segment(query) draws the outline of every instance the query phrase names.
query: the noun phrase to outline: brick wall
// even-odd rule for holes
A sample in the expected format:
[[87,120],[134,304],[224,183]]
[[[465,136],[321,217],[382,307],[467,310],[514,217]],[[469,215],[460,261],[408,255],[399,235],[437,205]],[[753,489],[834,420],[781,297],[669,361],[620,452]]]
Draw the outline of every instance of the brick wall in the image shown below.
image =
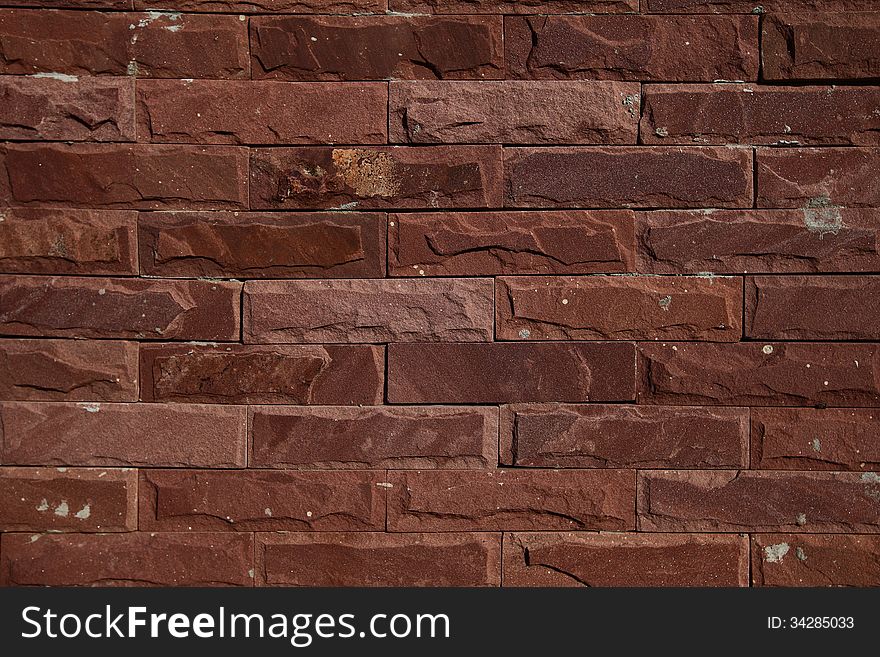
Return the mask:
[[880,14],[871,0],[598,0],[0,0],[0,583],[43,584],[287,585],[880,585],[880,327]]

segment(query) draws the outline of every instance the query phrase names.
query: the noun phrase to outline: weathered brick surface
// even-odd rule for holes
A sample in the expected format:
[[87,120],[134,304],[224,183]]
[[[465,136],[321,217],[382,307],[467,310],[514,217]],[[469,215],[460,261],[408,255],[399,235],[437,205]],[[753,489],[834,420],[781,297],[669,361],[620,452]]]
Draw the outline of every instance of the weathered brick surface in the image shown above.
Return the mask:
[[880,585],[880,537],[874,536],[803,534],[790,535],[782,534],[754,535],[752,546],[752,576],[755,586],[781,586],[804,587],[845,586],[874,587]]
[[170,10],[260,13],[271,13],[276,12],[291,13],[344,14],[381,12],[387,8],[387,0],[244,0],[240,1],[214,0],[134,0],[135,7],[141,9],[157,7]]
[[[755,13],[756,6],[752,0],[643,0],[642,9],[650,12],[693,13],[718,12],[723,13]],[[767,0],[762,3],[760,13],[784,10],[828,11],[866,11],[874,8],[874,0]]]
[[462,0],[388,0],[390,8],[395,11],[444,14],[469,13],[488,14],[497,13],[501,14],[536,13],[548,14],[561,13],[596,13],[633,12],[639,9],[638,0]]

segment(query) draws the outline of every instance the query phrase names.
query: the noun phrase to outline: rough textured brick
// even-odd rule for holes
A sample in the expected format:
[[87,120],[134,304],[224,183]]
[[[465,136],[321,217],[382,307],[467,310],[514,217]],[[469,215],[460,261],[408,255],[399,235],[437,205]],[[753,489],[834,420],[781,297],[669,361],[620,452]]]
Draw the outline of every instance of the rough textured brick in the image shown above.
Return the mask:
[[846,406],[880,406],[880,383],[872,373],[880,366],[880,350],[873,344],[787,344],[783,343],[695,344],[680,343],[675,345],[641,344],[639,400],[644,403],[676,404],[769,405],[792,406],[815,405]]
[[138,220],[140,263],[143,273],[152,276],[186,277],[299,278],[371,278],[384,276],[386,222],[384,216],[353,213],[277,213],[181,213],[142,213]]
[[746,296],[745,315],[746,335],[753,338],[795,340],[877,340],[880,336],[880,277],[872,276],[774,276],[770,277],[748,277],[745,282]]
[[501,204],[501,149],[496,146],[443,146],[430,149],[403,147],[343,148],[296,148],[252,149],[251,161],[250,200],[252,209],[372,209],[393,208],[492,207]]
[[120,141],[134,141],[134,82],[129,79],[93,79],[85,78],[75,81],[19,76],[2,76],[0,80],[0,96],[4,101],[0,108],[0,139],[17,140]]
[[716,586],[749,586],[749,558],[748,539],[744,537],[705,534],[687,535],[663,534],[573,533],[517,533],[504,535],[504,586],[568,587],[637,586],[697,587]]
[[0,190],[0,200],[7,200],[14,204],[71,207],[152,209],[233,209],[246,207],[248,202],[247,154],[245,149],[224,146],[202,147],[183,145],[134,145],[89,144],[75,145],[49,144],[12,144],[0,149],[0,170],[8,179],[8,191]]
[[239,312],[241,283],[201,281],[156,281],[120,278],[0,276],[0,328],[6,335],[93,338],[140,338],[194,340],[237,340],[239,336]]
[[139,466],[242,467],[246,465],[247,425],[246,409],[242,407],[148,404],[56,403],[0,402],[0,461],[6,464],[25,465]]
[[719,409],[617,405],[515,405],[502,409],[500,442],[502,463],[522,467],[585,468],[629,467],[646,468],[715,468],[748,466],[749,415],[746,409]]
[[870,79],[880,77],[880,12],[807,14],[800,13],[775,13],[765,17],[762,24],[762,65],[764,78],[770,80]]
[[134,0],[135,8],[144,9],[159,7],[170,10],[248,13],[270,13],[274,12],[293,13],[301,13],[340,14],[381,12],[387,8],[387,0],[230,0]]
[[282,531],[286,530],[361,531],[385,529],[385,491],[383,473],[371,471],[328,471],[300,472],[239,470],[216,471],[200,470],[141,470],[139,484],[139,527],[143,530],[191,530]]
[[382,347],[362,346],[256,346],[144,345],[141,349],[141,394],[144,401],[204,402],[209,403],[368,405],[380,403],[383,395],[384,375],[384,353]]
[[0,528],[4,531],[43,531],[106,532],[134,530],[137,526],[137,482],[135,470],[28,468],[2,467],[0,472]]
[[171,80],[150,80],[138,82],[139,135],[142,141],[175,143],[226,144],[384,144],[387,140],[387,87],[382,83],[338,84],[305,83],[299,84],[269,81]]
[[250,28],[253,77],[301,80],[463,79],[490,79],[503,77],[502,17],[498,16],[486,17],[425,17],[414,16],[338,17],[316,16],[308,17],[262,16],[251,19]]
[[493,409],[458,407],[300,407],[252,407],[250,411],[251,454],[248,462],[250,467],[311,468],[489,468],[497,465],[498,431],[497,411]]
[[658,144],[729,143],[799,145],[813,144],[872,145],[880,144],[880,115],[874,111],[880,103],[880,87],[764,87],[752,85],[717,84],[713,85],[649,85],[645,87],[641,136],[643,143]]
[[715,12],[728,13],[756,13],[775,12],[781,10],[834,11],[865,11],[875,7],[875,0],[762,0],[759,12],[754,0],[642,0],[642,11],[684,13],[690,12],[697,13]]
[[397,280],[285,281],[247,282],[243,299],[244,341],[254,343],[311,343],[449,341],[491,341],[493,333],[493,283],[491,279],[450,279],[414,280]]
[[639,11],[639,0],[467,0],[388,0],[391,11],[443,14],[470,13],[530,14],[579,13],[628,12]]
[[0,583],[6,586],[237,586],[251,586],[253,582],[253,536],[245,534],[195,533],[130,533],[110,535],[81,536],[5,534],[2,538],[2,559],[0,567]]
[[404,471],[388,473],[388,527],[388,531],[471,531],[588,530],[617,530],[634,529],[634,472],[625,470],[542,470],[522,471],[501,469],[486,471]]
[[823,148],[779,149],[759,148],[757,152],[756,164],[757,172],[757,206],[762,207],[797,207],[815,210],[819,221],[826,223],[837,221],[839,206],[866,207],[880,207],[880,187],[877,183],[876,173],[880,168],[880,149],[864,148]]
[[589,276],[568,278],[532,277],[496,278],[496,337],[501,340],[602,340],[643,339],[737,341],[741,338],[742,284],[740,278],[711,278]]
[[483,213],[428,213],[398,214],[389,216],[388,249],[389,274],[396,276],[462,276],[469,275],[622,272],[633,270],[634,248],[634,215],[629,210],[612,211],[566,211]]
[[135,401],[138,397],[138,350],[135,343],[112,341],[5,339],[0,341],[0,400],[65,401]]
[[759,586],[821,587],[830,586],[849,586],[872,587],[880,586],[880,537],[872,536],[800,534],[794,535],[779,534],[775,535],[757,535],[753,537],[752,560],[753,583]]
[[361,532],[349,534],[331,533],[287,533],[259,535],[256,556],[257,586],[324,586],[440,587],[459,586],[498,586],[500,582],[501,554],[500,536],[496,534],[458,533],[393,534]]
[[391,82],[389,112],[391,142],[405,143],[531,143],[636,144],[638,132],[638,117],[633,115],[625,101],[639,95],[639,85],[632,83],[598,82],[468,82],[423,81],[425,82]]
[[659,274],[678,274],[708,272],[725,273],[797,273],[878,271],[880,263],[880,209],[806,208],[797,210],[661,211],[636,213],[637,270]]
[[640,474],[638,499],[639,529],[647,531],[850,532],[863,533],[880,533],[880,475],[871,472],[859,473],[779,472],[644,471]]
[[518,148],[505,150],[505,205],[525,207],[692,207],[752,207],[752,173],[751,154],[748,150],[717,147],[674,148],[670,147],[583,147],[579,148]]
[[106,211],[94,210],[17,208],[0,210],[0,271],[5,273],[58,274],[138,274],[136,247],[136,213],[129,211]]
[[[757,80],[759,66],[758,17],[738,17],[639,16],[536,16],[505,19],[505,63],[509,77],[519,78],[592,79],[651,81],[674,81]],[[638,113],[638,95],[628,104]]]
[[460,344],[391,344],[388,348],[388,368],[387,399],[393,403],[498,403],[554,401],[629,401],[635,399],[634,362],[634,346],[626,343],[586,344],[578,343],[538,344]]

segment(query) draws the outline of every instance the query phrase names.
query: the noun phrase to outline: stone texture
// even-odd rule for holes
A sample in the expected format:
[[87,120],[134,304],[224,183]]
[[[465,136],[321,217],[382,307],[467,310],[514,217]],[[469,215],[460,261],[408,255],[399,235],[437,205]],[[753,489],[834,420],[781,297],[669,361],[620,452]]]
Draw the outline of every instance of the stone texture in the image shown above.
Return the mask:
[[140,530],[251,531],[352,531],[385,530],[385,487],[380,486],[384,481],[382,471],[324,471],[302,472],[239,470],[214,471],[202,470],[141,470],[139,482],[139,526]]
[[645,87],[643,116],[641,124],[641,141],[648,144],[727,144],[731,143],[795,145],[880,145],[880,114],[874,112],[880,103],[880,87],[782,87],[722,84],[710,85],[649,85]]
[[841,586],[880,587],[880,536],[796,534],[754,535],[752,547],[753,581],[756,586],[814,587]]
[[776,343],[702,344],[665,344],[640,344],[640,376],[639,399],[640,403],[663,404],[762,406],[841,406],[868,407],[880,405],[880,383],[874,373],[880,366],[880,348],[869,344]]
[[438,146],[429,150],[405,147],[341,148],[295,148],[251,149],[250,203],[252,209],[346,209],[496,207],[501,204],[501,148],[496,146]]
[[[582,16],[534,16],[506,18],[505,23],[505,63],[509,77],[536,79],[565,79],[706,82],[717,80],[757,80],[759,67],[758,20],[757,16],[646,16],[642,15],[608,16],[586,15]],[[638,95],[630,105],[638,115]]]
[[664,211],[640,212],[636,214],[637,252],[637,271],[659,274],[681,274],[707,272],[724,273],[799,273],[879,271],[880,264],[880,209],[804,208],[797,210]]
[[747,409],[642,406],[626,405],[579,405],[548,404],[508,406],[501,411],[501,463],[522,467],[583,468],[612,468],[623,467],[646,468],[703,468],[748,467],[749,414]]
[[381,347],[365,346],[261,346],[143,345],[141,349],[141,394],[144,401],[200,402],[204,403],[366,405],[382,403],[384,382],[384,352]]
[[138,83],[139,136],[142,140],[169,143],[232,144],[383,144],[387,142],[387,86],[381,83],[340,84],[308,83],[296,84],[270,81],[186,80],[151,80]]
[[84,78],[74,82],[29,76],[2,76],[0,83],[0,139],[14,140],[135,141],[134,116],[134,82],[129,79],[94,79]]
[[501,552],[500,536],[496,534],[460,533],[395,534],[362,532],[349,534],[331,533],[288,533],[259,535],[256,556],[257,586],[272,586],[351,587],[355,586],[406,587],[494,586],[500,585]]
[[387,8],[387,0],[219,0],[134,0],[135,9],[144,9],[158,7],[172,10],[247,13],[287,13],[354,14],[381,12]]
[[0,584],[7,586],[175,586],[252,586],[253,536],[246,534],[196,533],[129,533],[110,535],[39,535],[5,534],[2,538],[2,559],[0,567]]
[[635,83],[595,82],[574,82],[563,84],[555,82],[507,81],[501,82],[479,81],[448,82],[442,81],[391,82],[389,107],[390,141],[401,143],[623,144],[636,144],[638,135],[638,117],[632,115],[625,101],[639,94],[639,85]]
[[623,147],[515,148],[505,150],[505,206],[513,207],[752,207],[752,169],[751,154],[748,150],[717,147]]
[[93,274],[121,275],[138,273],[136,238],[136,213],[127,211],[73,210],[16,208],[0,210],[0,269],[3,273],[42,274]]
[[795,340],[880,340],[880,276],[767,276],[747,277],[745,283],[746,298],[745,311],[746,335],[753,338]]
[[503,49],[502,16],[466,17],[390,16],[312,16],[308,17],[262,16],[251,19],[250,26],[253,77],[300,80],[468,79],[503,79]]
[[0,459],[4,464],[35,465],[210,467],[244,467],[247,463],[247,416],[245,407],[148,404],[135,404],[0,402]]
[[135,470],[29,468],[1,467],[0,472],[0,531],[98,532],[131,531],[137,528],[137,482]]
[[546,14],[563,13],[575,13],[636,12],[639,8],[639,0],[467,0],[388,0],[390,9],[394,11],[420,13],[446,14],[495,13],[507,14],[536,13]]
[[498,418],[496,409],[457,407],[305,407],[287,406],[283,407],[252,407],[249,412],[251,453],[247,463],[252,467],[304,468],[449,468],[490,468],[498,464]]
[[742,281],[738,278],[611,276],[586,276],[582,277],[508,277],[496,279],[496,337],[501,340],[689,340],[738,341],[742,335]]
[[634,529],[634,472],[625,470],[542,470],[523,471],[502,469],[485,471],[401,471],[388,473],[388,527],[388,531],[506,531],[600,529],[617,530]]
[[386,221],[384,216],[355,213],[181,213],[142,213],[138,219],[140,262],[143,273],[151,276],[265,278],[279,277],[304,278],[381,278],[385,272]]
[[763,0],[758,12],[754,0],[642,0],[642,7],[643,11],[658,12],[686,13],[690,12],[700,14],[709,12],[730,13],[762,13],[790,10],[821,11],[866,11],[875,7],[875,0]]
[[638,503],[639,529],[645,531],[746,531],[754,533],[787,532],[880,533],[880,475],[873,473],[852,473],[723,471],[644,471],[640,473]]
[[629,210],[612,211],[565,211],[486,213],[425,213],[397,214],[389,216],[388,249],[388,272],[394,276],[468,276],[511,274],[564,274],[632,271],[634,267],[634,215]]
[[0,344],[0,400],[60,401],[134,401],[138,399],[138,351],[136,343],[112,341],[45,340],[21,339],[1,339]]
[[504,585],[516,587],[629,587],[659,586],[672,587],[749,586],[749,540],[743,536],[658,534],[588,533],[571,532],[567,533],[516,533],[504,535]]
[[493,336],[493,281],[489,279],[443,279],[421,280],[398,279],[394,280],[284,281],[249,282],[245,284],[243,302],[243,341],[253,343],[342,343],[491,341]]
[[7,335],[90,338],[152,338],[188,340],[238,340],[241,283],[202,281],[158,281],[118,278],[0,276],[0,330]]
[[880,442],[876,439],[880,432],[880,412],[872,409],[788,409],[756,408],[751,410],[751,457],[753,467],[771,470],[880,470]]
[[387,398],[390,403],[499,403],[557,401],[632,401],[635,397],[634,346],[628,343],[486,344],[390,344],[388,348],[388,369]]

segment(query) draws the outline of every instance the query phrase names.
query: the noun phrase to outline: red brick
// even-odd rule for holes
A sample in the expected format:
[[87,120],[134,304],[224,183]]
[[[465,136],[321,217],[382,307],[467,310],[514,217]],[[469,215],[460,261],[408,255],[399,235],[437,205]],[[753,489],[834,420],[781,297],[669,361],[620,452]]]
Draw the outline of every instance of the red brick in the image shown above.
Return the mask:
[[204,147],[178,145],[52,144],[10,144],[0,150],[0,170],[8,179],[8,192],[0,191],[0,198],[12,204],[75,207],[150,209],[233,209],[246,207],[248,202],[247,155],[245,149],[224,146]]
[[400,279],[396,280],[286,281],[249,282],[244,285],[244,341],[254,343],[330,343],[436,341],[491,341],[493,334],[493,283],[491,279],[443,279],[421,280]]
[[4,464],[27,465],[133,466],[244,467],[247,462],[247,416],[245,407],[148,404],[54,403],[0,402],[0,459]]
[[287,406],[283,407],[251,407],[249,418],[251,441],[250,467],[307,468],[489,468],[498,465],[498,419],[496,409],[457,407],[303,407]]
[[640,381],[639,399],[641,403],[712,405],[764,405],[787,406],[818,405],[868,407],[880,405],[880,383],[872,373],[880,366],[880,350],[875,345],[863,344],[782,343],[696,344],[679,343],[674,345],[641,344]]
[[745,284],[746,294],[745,317],[746,335],[753,338],[795,340],[876,340],[880,337],[880,276],[795,276],[747,277]]
[[560,401],[632,401],[635,397],[634,346],[627,343],[588,344],[584,343],[524,344],[487,343],[424,344],[390,344],[388,348],[388,370],[387,399],[392,403],[498,403]]
[[625,101],[639,94],[639,85],[635,83],[593,82],[517,82],[466,81],[462,82],[425,81],[421,82],[392,82],[390,86],[390,138],[393,143],[495,143],[636,144],[638,135],[638,118],[631,113]]
[[415,534],[359,533],[287,533],[258,535],[256,558],[257,586],[321,586],[325,587],[354,586],[413,587],[496,586],[500,584],[501,553],[500,536],[496,534],[471,533]]
[[241,470],[212,471],[206,470],[141,470],[139,484],[139,526],[141,530],[208,531],[216,530],[255,531],[354,531],[383,530],[385,523],[385,493],[383,473],[379,471],[324,471],[302,472]]
[[751,154],[748,150],[717,147],[621,147],[525,148],[505,149],[504,163],[506,191],[505,205],[516,207],[569,207],[576,206],[599,207],[752,207],[752,169]]
[[645,88],[641,138],[643,143],[658,144],[728,143],[802,145],[811,144],[880,145],[880,114],[873,112],[880,102],[880,87],[776,87],[745,85],[717,84],[713,85],[650,85]]
[[0,276],[0,328],[6,335],[93,338],[153,338],[189,340],[237,340],[239,336],[239,312],[241,283],[198,281],[158,281],[118,278]]
[[251,149],[250,201],[252,209],[382,209],[387,208],[496,207],[501,204],[502,167],[500,146],[439,146],[429,149],[406,147],[339,148],[293,148]]
[[248,534],[194,533],[130,533],[109,535],[37,535],[5,534],[2,538],[2,561],[0,567],[0,583],[5,586],[176,586],[251,586],[253,582],[253,536]]
[[3,5],[12,7],[17,6],[39,7],[43,8],[68,7],[83,9],[107,9],[122,10],[131,8],[132,4],[132,0],[4,0]]
[[642,471],[639,482],[639,529],[645,531],[670,531],[833,532],[880,533],[880,477],[874,473],[768,472],[742,471]]
[[681,274],[707,272],[726,273],[797,273],[878,271],[880,263],[880,209],[806,208],[800,210],[660,211],[636,213],[637,270],[657,274]]
[[5,273],[58,274],[96,274],[121,275],[138,273],[136,237],[136,213],[128,211],[115,211],[56,209],[36,209],[18,208],[0,211],[0,271]]
[[839,216],[838,211],[840,206],[864,207],[880,207],[880,186],[876,182],[876,173],[880,168],[880,149],[864,148],[822,148],[780,149],[758,148],[756,157],[757,193],[757,206],[762,207],[797,207],[815,211],[815,222],[834,223]]
[[742,281],[738,278],[713,278],[587,276],[583,277],[513,277],[496,279],[496,335],[499,340],[615,340],[626,339],[649,340],[693,340],[738,341],[742,335]]
[[380,403],[383,397],[384,375],[384,352],[381,347],[365,346],[262,346],[142,345],[141,350],[141,396],[146,401],[202,402],[209,403],[367,405]]
[[503,48],[502,17],[358,16],[331,17],[327,16],[294,17],[286,16],[261,16],[250,19],[250,30],[253,77],[299,80],[468,79],[497,79],[503,77]]
[[24,468],[2,467],[0,471],[0,527],[3,531],[44,531],[105,532],[134,530],[137,526],[137,478],[134,470],[116,470],[49,468]]
[[[759,64],[758,17],[742,16],[608,16],[584,15],[580,16],[534,16],[505,19],[505,62],[508,76],[513,78],[661,81],[757,80]],[[639,107],[637,93],[630,105],[637,117]]]
[[0,400],[65,401],[134,401],[138,399],[138,349],[135,343],[111,341],[0,339]]
[[625,470],[540,470],[524,471],[523,470],[458,471],[438,470],[389,472],[388,505],[388,530],[396,532],[419,531],[508,531],[598,529],[621,530],[634,529],[634,472]]
[[135,9],[161,8],[178,11],[198,11],[248,13],[299,13],[340,14],[382,12],[387,8],[387,0],[190,0],[134,0]]
[[880,443],[876,440],[880,432],[880,412],[870,409],[788,409],[756,408],[751,410],[752,464],[754,468],[778,470],[880,470]]
[[171,80],[138,81],[139,134],[142,141],[173,143],[228,144],[383,144],[387,142],[387,85],[380,83],[343,84],[313,83],[297,84],[271,81]]
[[746,537],[703,534],[682,535],[670,534],[573,533],[517,533],[504,535],[504,585],[514,587],[564,587],[663,586],[668,587],[749,586],[749,541]]
[[754,0],[642,0],[643,11],[658,12],[687,13],[706,13],[710,12],[731,13],[762,13],[790,10],[825,11],[864,11],[874,8],[875,0],[762,0],[761,5],[756,5]]
[[633,271],[634,215],[629,210],[611,211],[565,211],[486,213],[430,213],[396,214],[389,217],[388,247],[389,273],[394,276],[469,276],[507,274],[564,274]]
[[526,14],[539,13],[544,14],[571,13],[638,12],[640,0],[464,0],[388,0],[391,10],[402,12],[444,14],[494,14]]
[[760,586],[814,587],[841,586],[880,587],[880,536],[871,536],[799,534],[793,535],[779,534],[775,535],[757,535],[753,537],[752,552],[753,585]]
[[640,468],[693,468],[748,467],[749,418],[747,409],[606,405],[547,405],[511,405],[502,409],[501,436],[501,461],[505,464],[522,467],[583,468],[633,467]]

